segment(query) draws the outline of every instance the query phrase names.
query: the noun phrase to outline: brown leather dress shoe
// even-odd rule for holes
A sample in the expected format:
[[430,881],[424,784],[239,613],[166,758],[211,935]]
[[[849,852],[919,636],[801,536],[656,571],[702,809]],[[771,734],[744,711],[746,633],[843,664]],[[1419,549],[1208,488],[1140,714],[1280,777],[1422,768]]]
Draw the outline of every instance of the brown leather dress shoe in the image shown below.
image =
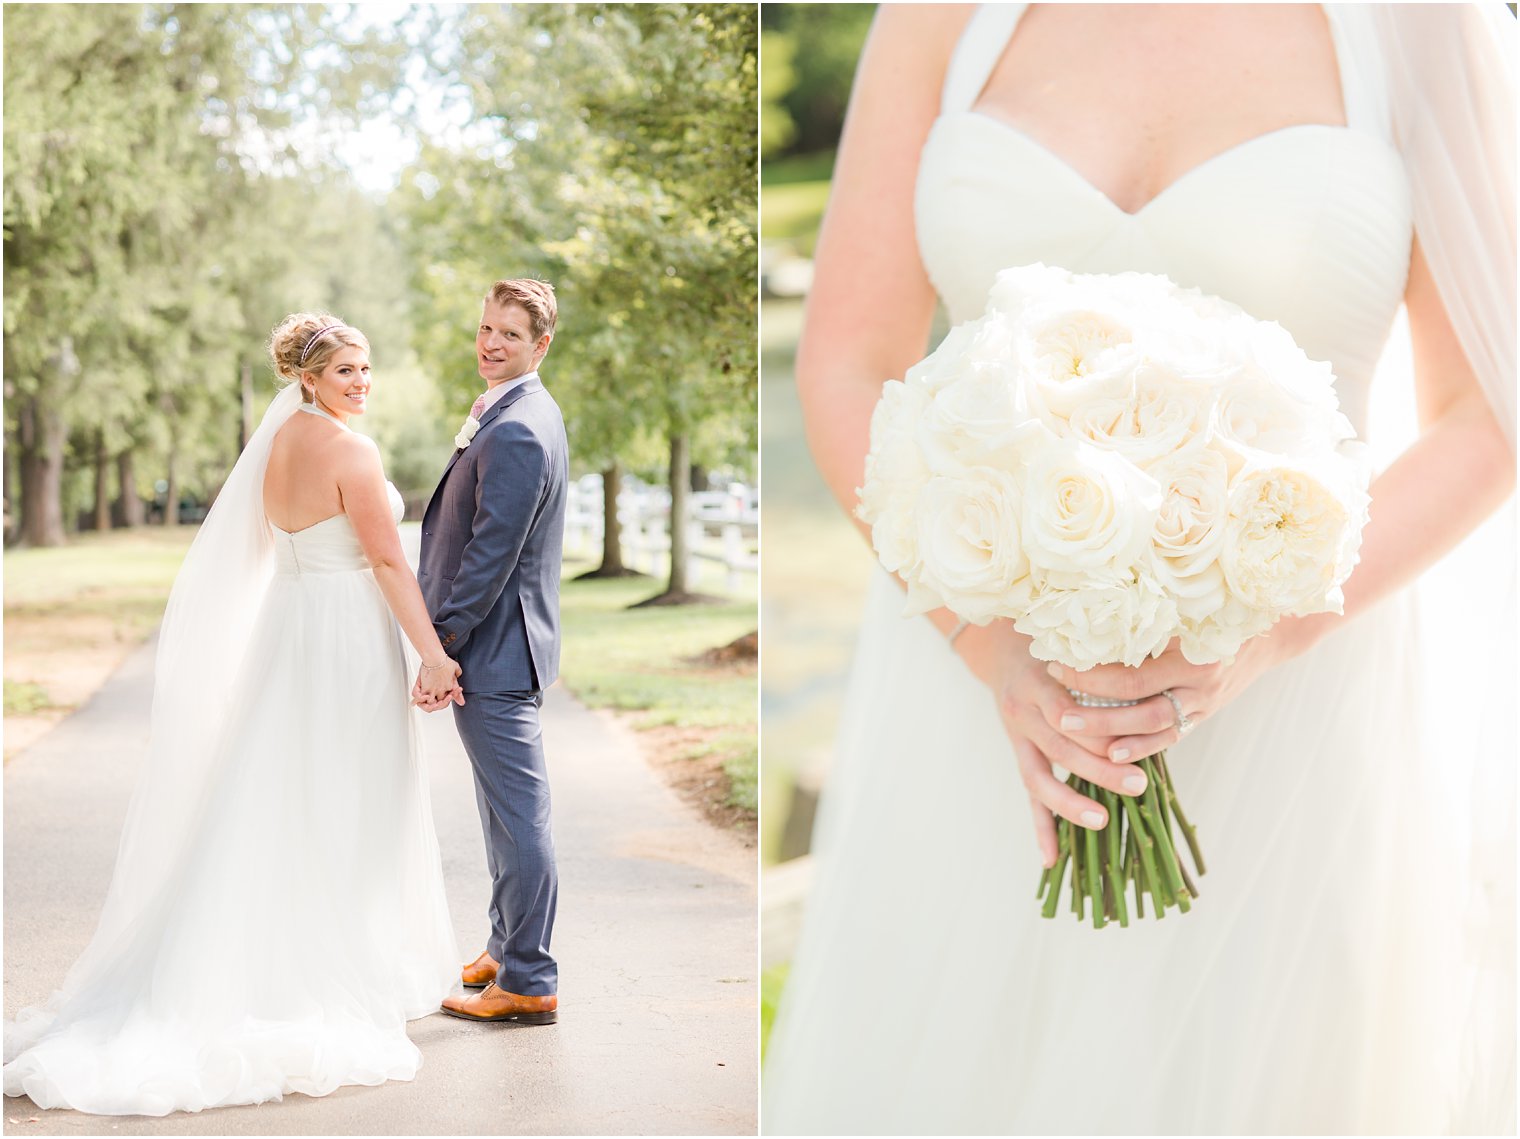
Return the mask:
[[462,1019],[484,1022],[513,1022],[531,1025],[551,1024],[557,1022],[557,995],[537,996],[513,994],[501,989],[492,981],[480,993],[448,997],[442,1002],[441,1011]]
[[492,959],[487,952],[483,952],[476,960],[462,968],[461,979],[464,987],[474,989],[484,988],[496,978],[499,968],[499,963]]

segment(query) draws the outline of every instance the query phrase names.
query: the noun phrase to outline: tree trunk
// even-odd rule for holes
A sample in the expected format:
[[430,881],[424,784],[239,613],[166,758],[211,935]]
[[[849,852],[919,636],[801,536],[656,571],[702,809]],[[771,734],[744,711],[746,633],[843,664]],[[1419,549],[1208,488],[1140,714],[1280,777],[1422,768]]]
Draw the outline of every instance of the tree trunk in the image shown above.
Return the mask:
[[602,560],[598,567],[578,575],[577,580],[644,576],[640,571],[627,567],[623,561],[620,528],[617,515],[617,501],[621,483],[621,469],[618,463],[612,463],[602,472],[604,529]]
[[97,432],[95,463],[95,496],[93,522],[93,528],[98,532],[104,532],[111,528],[110,472],[111,468],[110,457],[103,432]]
[[[3,463],[4,503],[4,545],[8,548],[19,540],[19,518],[18,505],[15,498],[15,489],[17,481],[14,472],[16,457],[14,447],[8,447],[0,455],[0,463]],[[6,398],[14,399],[13,395],[7,390]]]
[[622,557],[621,536],[617,501],[620,491],[621,473],[619,465],[613,462],[602,472],[604,496],[604,531],[602,561],[596,573],[601,577],[623,576],[627,572]]
[[145,508],[136,486],[132,449],[128,448],[116,457],[119,489],[119,495],[112,513],[117,526],[133,527],[145,524]]
[[670,459],[668,482],[671,498],[669,525],[671,552],[670,574],[665,592],[637,603],[633,607],[675,605],[718,602],[720,598],[690,592],[687,570],[689,553],[688,518],[690,487],[689,437],[683,433],[670,436]]
[[167,527],[178,525],[179,519],[179,486],[176,472],[177,446],[175,442],[171,441],[168,458],[166,478],[167,485],[165,506],[162,524]]
[[50,407],[43,396],[26,397],[19,416],[20,434],[20,479],[22,486],[20,540],[23,545],[37,547],[61,546],[65,542],[61,490],[66,432],[61,415]]
[[669,524],[670,546],[670,573],[666,593],[675,597],[685,597],[688,591],[688,523],[690,484],[689,438],[685,433],[672,435],[670,439],[670,461],[668,482],[671,496]]

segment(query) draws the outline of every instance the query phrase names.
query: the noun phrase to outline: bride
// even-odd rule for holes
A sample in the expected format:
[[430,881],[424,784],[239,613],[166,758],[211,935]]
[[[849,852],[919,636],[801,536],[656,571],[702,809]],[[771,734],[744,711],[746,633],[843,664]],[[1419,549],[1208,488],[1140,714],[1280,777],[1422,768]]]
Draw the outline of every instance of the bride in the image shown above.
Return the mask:
[[287,316],[270,340],[275,369],[287,382],[239,459],[186,557],[170,597],[160,635],[148,762],[129,809],[113,878],[96,934],[51,1000],[6,1026],[4,1093],[90,1113],[155,1115],[279,1099],[289,1091],[320,1097],[343,1085],[412,1079],[422,1061],[404,1023],[434,1011],[459,975],[402,637],[420,654],[422,694],[433,707],[458,699],[458,669],[440,646],[396,532],[403,505],[371,441],[350,431],[350,417],[363,414],[372,383],[365,336],[326,313]]
[[[1440,747],[1419,747],[1422,701],[1442,672],[1474,686],[1507,655],[1511,622],[1500,622],[1495,657],[1416,650],[1409,584],[1507,499],[1514,483],[1515,296],[1513,30],[1509,13],[1458,6],[882,5],[860,64],[822,233],[796,373],[812,451],[840,506],[852,511],[880,385],[923,357],[937,293],[955,323],[979,316],[998,269],[1040,261],[1078,272],[1159,272],[1284,325],[1311,357],[1333,363],[1341,407],[1365,434],[1372,377],[1401,303],[1407,309],[1420,420],[1418,436],[1372,484],[1372,517],[1341,616],[1284,621],[1227,666],[1193,667],[1173,651],[1138,668],[1048,673],[1006,621],[959,633],[948,610],[905,621],[901,584],[877,570],[815,841],[817,874],[767,1059],[763,1120],[767,1133],[1439,1132],[1514,1128],[1512,737],[1482,752],[1453,742],[1485,710],[1476,694],[1436,707]],[[1054,816],[1103,827],[1103,808],[1057,781],[1056,766],[1124,794],[1134,759],[1163,747],[1209,862],[1193,911],[1106,932],[1037,915],[1035,862],[1054,862]],[[1453,784],[1490,790],[1467,820],[1441,813]],[[1143,700],[1132,708],[1077,708],[1066,687]],[[1179,714],[1201,725],[1179,744]]]

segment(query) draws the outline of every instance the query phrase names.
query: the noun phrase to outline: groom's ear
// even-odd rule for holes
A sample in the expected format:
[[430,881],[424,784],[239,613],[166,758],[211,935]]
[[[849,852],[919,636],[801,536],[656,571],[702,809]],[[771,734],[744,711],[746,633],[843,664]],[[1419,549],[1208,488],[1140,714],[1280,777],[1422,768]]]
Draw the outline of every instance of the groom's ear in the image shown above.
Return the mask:
[[553,338],[553,334],[546,332],[537,342],[534,349],[534,361],[535,367],[544,360]]

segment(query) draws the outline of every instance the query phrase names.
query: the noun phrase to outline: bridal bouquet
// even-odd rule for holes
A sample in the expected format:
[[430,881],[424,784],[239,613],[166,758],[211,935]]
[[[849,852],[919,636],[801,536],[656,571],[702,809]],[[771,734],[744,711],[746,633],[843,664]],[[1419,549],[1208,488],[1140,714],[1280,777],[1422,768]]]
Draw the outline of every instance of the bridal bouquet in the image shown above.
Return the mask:
[[[1177,639],[1184,657],[1196,664],[1232,659],[1244,641],[1267,630],[1281,616],[1341,610],[1341,587],[1355,563],[1368,507],[1366,467],[1338,406],[1329,365],[1311,361],[1279,325],[1255,320],[1238,307],[1150,274],[1083,275],[1036,264],[999,273],[983,317],[954,327],[936,351],[885,387],[874,416],[859,509],[883,566],[907,582],[909,616],[944,606],[972,624],[1006,617],[1033,640],[1032,654],[1082,671],[1105,662],[1136,666]],[[1110,822],[1103,834],[1058,819],[1059,859],[1040,879],[1044,916],[1054,917],[1067,864],[1071,865],[1071,907],[1081,921],[1089,903],[1094,924],[1129,923],[1124,891],[1132,881],[1138,916],[1149,893],[1158,918],[1173,904],[1185,912],[1198,892],[1178,853],[1180,831],[1199,875],[1205,869],[1194,830],[1183,815],[1162,753],[1140,761],[1149,785],[1137,800],[1068,776],[1071,786],[1105,804]]]

